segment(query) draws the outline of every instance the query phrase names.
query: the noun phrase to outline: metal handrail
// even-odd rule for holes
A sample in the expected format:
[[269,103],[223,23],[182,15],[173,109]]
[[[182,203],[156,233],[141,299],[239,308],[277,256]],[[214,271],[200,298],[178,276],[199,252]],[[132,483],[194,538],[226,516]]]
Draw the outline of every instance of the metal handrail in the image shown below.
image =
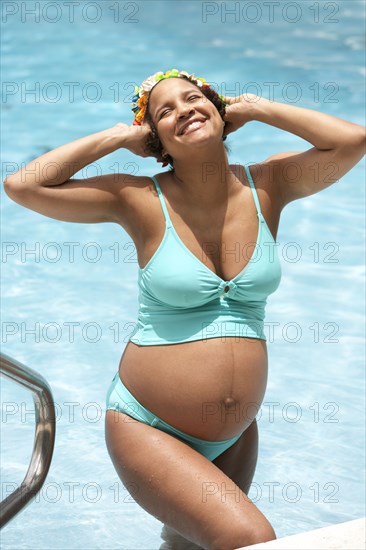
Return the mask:
[[1,374],[30,390],[34,401],[36,422],[34,444],[31,460],[26,474],[20,486],[0,503],[0,529],[27,505],[31,502],[41,488],[46,478],[50,465],[53,453],[56,427],[55,420],[55,408],[51,390],[47,382],[40,374],[8,356],[0,353],[0,370]]

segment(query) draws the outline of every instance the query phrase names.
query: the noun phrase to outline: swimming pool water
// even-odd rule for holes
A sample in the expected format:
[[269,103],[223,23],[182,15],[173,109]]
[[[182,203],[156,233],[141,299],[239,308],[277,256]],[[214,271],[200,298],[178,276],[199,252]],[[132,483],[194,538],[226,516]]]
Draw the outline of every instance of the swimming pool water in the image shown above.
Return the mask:
[[[174,67],[196,73],[211,82],[221,93],[248,92],[322,111],[364,125],[364,2],[269,2],[267,7],[258,2],[107,2],[80,2],[72,17],[67,2],[3,2],[2,48],[5,83],[2,101],[2,176],[51,148],[131,119],[129,104],[133,86],[155,71]],[[2,351],[40,372],[51,385],[57,407],[57,435],[53,461],[45,485],[37,499],[2,531],[3,549],[157,549],[161,543],[161,524],[141,509],[120,484],[104,445],[104,397],[135,322],[137,311],[137,261],[129,236],[113,224],[78,224],[58,222],[16,205],[2,192]],[[365,514],[363,467],[364,461],[364,160],[333,186],[316,195],[290,204],[283,212],[278,237],[283,276],[279,290],[268,300],[266,326],[270,364],[268,389],[259,415],[260,457],[250,496],[282,536],[360,517]],[[31,398],[22,390],[4,379],[2,383],[2,498],[24,477],[32,446],[34,421]],[[309,149],[307,141],[254,121],[229,138],[232,162],[251,164],[277,152]],[[156,163],[121,150],[99,161],[81,176],[118,171],[151,175],[161,170]]]

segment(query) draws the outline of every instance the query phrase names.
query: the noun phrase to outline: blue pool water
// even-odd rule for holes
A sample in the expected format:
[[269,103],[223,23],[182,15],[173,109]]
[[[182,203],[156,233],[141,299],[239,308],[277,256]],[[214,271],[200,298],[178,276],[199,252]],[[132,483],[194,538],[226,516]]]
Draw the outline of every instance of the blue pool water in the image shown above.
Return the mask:
[[[365,79],[363,34],[365,13],[364,2],[270,2],[267,7],[258,2],[111,2],[80,2],[72,11],[65,2],[3,2],[2,52],[4,66],[2,176],[51,148],[131,119],[129,105],[133,85],[156,71],[176,67],[204,77],[223,93],[247,92],[321,111],[364,125],[365,119],[363,96]],[[103,414],[105,394],[137,317],[137,263],[130,237],[114,224],[90,225],[58,222],[16,205],[2,192],[2,351],[40,372],[51,385],[57,407],[57,439],[51,469],[40,497],[2,531],[3,549],[156,549],[161,545],[161,523],[142,510],[121,486],[105,448]],[[268,301],[266,326],[270,364],[269,384],[258,422],[260,430],[260,456],[251,496],[281,536],[361,517],[365,512],[363,468],[364,457],[364,185],[364,160],[333,186],[318,194],[290,204],[283,212],[278,237],[283,273],[281,287]],[[27,393],[4,379],[2,383],[2,498],[22,480],[28,463],[33,437],[32,403]],[[277,152],[309,149],[309,143],[268,125],[252,122],[228,139],[232,162],[255,163]],[[101,160],[81,176],[118,171],[151,175],[160,170],[154,160],[138,158],[122,149]]]

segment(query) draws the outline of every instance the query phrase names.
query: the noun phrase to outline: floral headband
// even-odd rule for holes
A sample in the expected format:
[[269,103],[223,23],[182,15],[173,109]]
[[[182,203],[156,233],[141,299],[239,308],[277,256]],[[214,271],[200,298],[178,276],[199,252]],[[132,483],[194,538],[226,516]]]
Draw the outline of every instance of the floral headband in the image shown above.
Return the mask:
[[[205,79],[183,71],[178,71],[176,68],[165,72],[158,72],[146,79],[139,88],[137,85],[134,90],[135,94],[132,99],[132,110],[135,114],[135,118],[132,125],[139,125],[143,122],[150,93],[155,85],[162,80],[174,77],[185,77],[191,80],[195,80],[200,88],[210,88]],[[225,96],[218,95],[223,101]]]

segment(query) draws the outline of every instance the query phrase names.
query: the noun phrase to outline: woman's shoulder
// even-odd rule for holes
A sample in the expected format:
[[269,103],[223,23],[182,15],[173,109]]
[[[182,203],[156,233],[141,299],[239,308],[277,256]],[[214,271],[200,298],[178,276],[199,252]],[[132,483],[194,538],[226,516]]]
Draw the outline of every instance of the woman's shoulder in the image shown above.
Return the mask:
[[272,208],[275,207],[275,208],[279,207],[278,200],[279,202],[279,196],[278,189],[275,182],[275,175],[273,169],[273,164],[266,159],[265,160],[256,162],[247,162],[242,165],[238,164],[236,166],[236,170],[238,170],[241,175],[241,181],[247,186],[254,186],[261,202],[270,204]]
[[145,201],[147,197],[156,192],[154,182],[152,176],[131,174],[129,175],[125,175],[124,189],[129,201],[131,205],[135,203],[139,204],[141,200]]
[[229,165],[231,170],[241,182],[245,185],[249,187],[252,183],[255,187],[259,186],[259,187],[263,186],[263,171],[261,167],[260,163],[247,162],[243,164],[237,163]]
[[245,172],[246,177],[251,179],[255,187],[270,195],[274,190],[274,180],[275,182],[274,166],[272,162],[271,163],[273,156],[258,162],[250,162],[243,165],[242,168]]
[[126,223],[124,227],[127,231],[134,241],[153,227],[159,215],[161,208],[158,201],[156,201],[157,195],[156,187],[151,176],[139,175],[130,175],[126,180],[126,184],[124,188],[125,196],[125,200],[128,206],[128,213]]

